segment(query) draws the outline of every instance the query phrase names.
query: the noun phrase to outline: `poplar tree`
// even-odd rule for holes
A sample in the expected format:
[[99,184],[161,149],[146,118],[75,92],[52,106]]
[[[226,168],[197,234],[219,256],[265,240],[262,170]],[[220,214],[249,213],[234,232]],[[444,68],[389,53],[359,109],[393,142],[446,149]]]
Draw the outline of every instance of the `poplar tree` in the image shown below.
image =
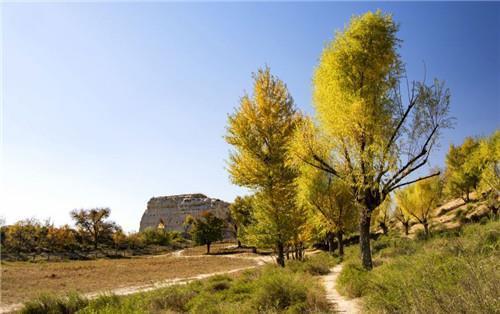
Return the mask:
[[[324,48],[313,78],[313,99],[320,138],[327,138],[318,144],[302,141],[299,158],[305,163],[340,179],[350,186],[353,196],[361,208],[359,224],[360,230],[360,248],[363,266],[367,269],[372,269],[370,241],[371,214],[393,190],[439,174],[435,173],[422,177],[411,176],[426,164],[443,128],[449,127],[451,122],[448,117],[450,97],[449,91],[442,82],[435,80],[429,85],[424,82],[407,83],[407,89],[400,87],[407,81],[398,50],[401,42],[396,35],[399,28],[391,17],[378,11],[354,17],[345,29],[336,33],[335,39]],[[318,137],[309,137],[312,141]],[[320,152],[315,151],[320,146]]]
[[254,207],[254,223],[248,231],[253,233],[254,238],[261,243],[273,243],[277,253],[277,261],[279,265],[284,266],[284,250],[286,243],[292,239],[295,232],[291,217],[296,213],[294,180],[296,176],[296,171],[286,164],[289,143],[296,125],[300,118],[295,108],[293,99],[284,83],[276,77],[271,74],[269,68],[264,68],[253,75],[254,82],[253,95],[244,95],[240,101],[240,105],[233,114],[229,116],[226,140],[235,149],[230,153],[229,162],[229,171],[232,182],[240,186],[246,187],[255,192]]

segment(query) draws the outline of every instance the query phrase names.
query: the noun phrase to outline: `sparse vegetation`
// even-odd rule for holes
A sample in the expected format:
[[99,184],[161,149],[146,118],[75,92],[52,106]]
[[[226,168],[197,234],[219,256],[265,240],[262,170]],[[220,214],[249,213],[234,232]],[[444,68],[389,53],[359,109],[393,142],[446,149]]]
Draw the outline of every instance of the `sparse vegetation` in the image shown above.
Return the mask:
[[371,272],[366,272],[353,257],[347,262],[339,278],[340,291],[350,297],[364,297],[365,310],[370,313],[401,313],[405,312],[420,313],[498,313],[500,297],[500,278],[496,262],[500,253],[500,221],[490,221],[483,225],[477,224],[467,225],[459,232],[445,232],[433,236],[430,241],[420,241],[400,238],[382,237],[374,243],[375,264],[380,264]]
[[257,265],[253,260],[241,258],[228,258],[221,256],[197,256],[178,258],[174,256],[156,256],[116,259],[102,259],[83,261],[57,262],[41,262],[37,263],[25,262],[2,262],[2,302],[6,304],[26,301],[37,296],[42,291],[56,295],[64,294],[69,291],[75,291],[82,293],[105,291],[122,287],[146,285],[156,282],[178,278],[186,278],[203,274]]
[[174,286],[149,292],[122,297],[112,296],[102,296],[92,301],[73,294],[69,297],[42,296],[25,304],[22,312],[27,314],[36,313],[79,313],[162,313],[166,312],[181,313],[325,313],[329,311],[329,306],[325,298],[323,289],[306,269],[310,269],[308,265],[321,265],[326,268],[334,262],[333,258],[325,255],[318,255],[305,262],[296,263],[304,263],[305,267],[289,268],[284,269],[270,265],[262,269],[250,270],[234,276],[218,275],[202,281],[197,281],[184,285]]

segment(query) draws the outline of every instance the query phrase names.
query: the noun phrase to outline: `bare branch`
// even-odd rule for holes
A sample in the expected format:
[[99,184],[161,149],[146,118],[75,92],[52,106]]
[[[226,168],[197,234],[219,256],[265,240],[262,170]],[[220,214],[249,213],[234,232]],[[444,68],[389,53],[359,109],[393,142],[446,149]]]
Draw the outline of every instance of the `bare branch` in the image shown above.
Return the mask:
[[[421,152],[408,161],[405,166],[404,166],[398,171],[392,177],[385,185],[384,190],[388,192],[392,191],[394,188],[390,187],[396,184],[412,172],[424,165],[427,161],[429,151],[427,148],[431,140],[438,129],[439,125],[436,125],[428,137],[422,148]],[[426,156],[423,161],[413,168],[412,165],[422,158],[422,157]]]
[[394,190],[410,184],[427,179],[433,177],[440,175],[440,172],[437,172],[430,175],[422,177],[417,178],[417,179],[405,182],[394,186],[390,188],[389,193]]

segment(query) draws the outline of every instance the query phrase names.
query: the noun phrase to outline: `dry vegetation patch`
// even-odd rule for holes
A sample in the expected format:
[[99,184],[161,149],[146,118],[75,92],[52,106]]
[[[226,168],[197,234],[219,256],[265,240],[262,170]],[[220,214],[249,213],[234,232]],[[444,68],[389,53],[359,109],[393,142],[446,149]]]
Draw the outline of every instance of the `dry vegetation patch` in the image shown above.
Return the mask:
[[43,292],[60,294],[70,291],[76,291],[82,293],[94,292],[144,284],[170,279],[191,277],[197,275],[223,271],[256,265],[254,261],[248,259],[228,258],[217,256],[196,256],[181,258],[173,256],[164,256],[155,258],[116,259],[112,260],[106,259],[87,261],[53,262],[49,263],[9,262],[2,263],[2,305],[29,300]]

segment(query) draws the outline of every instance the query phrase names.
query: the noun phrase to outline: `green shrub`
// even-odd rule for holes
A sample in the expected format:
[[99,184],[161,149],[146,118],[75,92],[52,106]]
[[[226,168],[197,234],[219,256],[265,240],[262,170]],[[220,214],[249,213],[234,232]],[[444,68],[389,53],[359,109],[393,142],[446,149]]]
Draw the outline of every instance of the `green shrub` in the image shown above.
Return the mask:
[[20,312],[24,314],[70,314],[75,313],[88,305],[88,299],[82,297],[76,293],[71,293],[66,296],[60,297],[48,294],[42,294],[37,298],[31,301],[26,302]]
[[266,269],[266,270],[256,283],[256,290],[253,296],[252,304],[256,311],[260,313],[278,312],[299,313],[326,311],[329,307],[324,296],[324,292],[315,280],[311,276],[301,273],[295,273],[276,267]]
[[183,313],[188,311],[188,306],[187,306],[191,299],[195,297],[199,292],[193,284],[189,284],[185,286],[173,286],[168,288],[161,291],[151,298],[150,302],[150,306],[151,310],[155,311],[166,310],[170,310]]
[[329,273],[331,268],[338,263],[338,259],[324,252],[320,252],[310,256],[306,257],[304,261],[300,261],[294,260],[288,262],[287,268],[294,272],[305,272],[310,274],[314,276],[317,275],[324,275]]
[[223,275],[219,275],[213,277],[208,280],[208,289],[212,291],[212,292],[216,292],[226,290],[230,288],[233,280],[229,276]]
[[158,228],[152,228],[150,227],[145,229],[145,230],[141,232],[143,236],[145,244],[148,245],[157,245],[166,246],[170,244],[171,242],[171,237],[169,232],[164,229]]
[[338,289],[341,294],[352,298],[364,296],[369,288],[369,272],[364,269],[359,262],[353,262],[351,261],[344,264],[342,271],[341,271],[337,280],[337,285]]

